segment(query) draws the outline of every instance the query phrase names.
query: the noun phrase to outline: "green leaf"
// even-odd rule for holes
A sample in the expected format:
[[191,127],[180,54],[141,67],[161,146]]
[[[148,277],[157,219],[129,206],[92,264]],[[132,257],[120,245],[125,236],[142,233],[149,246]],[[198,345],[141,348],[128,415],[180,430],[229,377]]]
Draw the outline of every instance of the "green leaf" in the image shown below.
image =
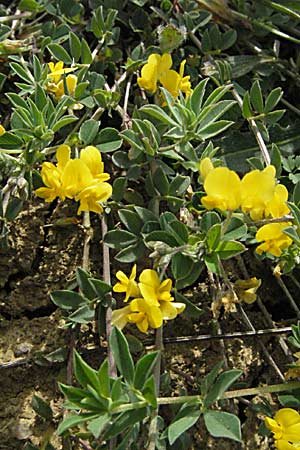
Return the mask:
[[177,241],[174,237],[170,232],[163,231],[157,230],[159,231],[153,231],[146,235],[145,242],[149,242],[154,241],[163,242],[168,245],[172,247],[176,247],[178,245]]
[[52,44],[48,44],[47,47],[50,52],[58,61],[62,61],[66,64],[70,65],[72,63],[72,59],[71,57],[65,49],[61,45],[54,43],[50,43]]
[[290,237],[296,244],[300,245],[300,238],[297,232],[294,227],[290,226],[283,230],[283,233]]
[[187,430],[193,426],[199,419],[201,413],[199,405],[184,404],[181,408],[174,421],[168,428],[168,439],[171,446],[178,438],[181,435]]
[[174,196],[180,196],[184,194],[189,186],[191,182],[190,176],[186,176],[178,175],[176,177],[172,179],[171,183],[169,185],[169,195]]
[[149,377],[150,377],[158,357],[159,352],[157,350],[156,352],[152,352],[148,354],[147,354],[140,358],[136,365],[134,379],[134,383],[133,383],[135,388],[141,390]]
[[79,308],[68,316],[68,319],[73,322],[85,324],[90,322],[94,317],[94,310],[89,307],[91,306],[85,305]]
[[113,327],[110,337],[110,344],[115,361],[118,369],[121,374],[129,384],[132,384],[134,379],[134,366],[132,358],[129,349],[128,343],[123,333],[117,327]]
[[81,414],[79,415],[72,415],[63,420],[60,424],[57,430],[58,435],[62,434],[67,430],[81,423],[89,421],[99,416],[96,414]]
[[43,7],[35,0],[20,0],[19,5],[18,3],[18,8],[20,11],[24,11],[37,12],[43,9]]
[[226,390],[241,376],[242,372],[241,370],[236,370],[232,370],[226,371],[222,373],[209,391],[207,395],[204,400],[204,403],[206,407],[210,406],[219,399],[220,399]]
[[125,431],[129,427],[134,425],[135,423],[142,422],[145,417],[147,416],[148,412],[147,408],[137,408],[137,409],[125,412],[117,416],[112,425],[109,429],[104,435],[104,439],[110,439]]
[[300,179],[295,185],[293,190],[292,199],[295,204],[299,204],[300,202]]
[[250,95],[248,91],[247,91],[244,96],[243,101],[242,110],[243,116],[247,119],[253,116],[253,115],[250,102]]
[[217,253],[214,253],[210,255],[205,255],[204,258],[205,265],[207,266],[208,270],[219,275],[220,275],[220,265],[219,258]]
[[241,219],[237,217],[232,217],[224,235],[224,239],[228,240],[235,239],[239,239],[247,235],[247,227],[242,219]]
[[58,291],[53,291],[50,295],[50,297],[53,303],[63,309],[70,310],[75,310],[80,307],[87,304],[88,300],[80,294],[72,291],[66,290],[62,290]]
[[125,247],[127,247],[132,244],[136,243],[137,239],[136,235],[130,232],[123,230],[111,230],[107,232],[105,236],[104,241],[108,246],[112,248],[119,249]]
[[101,129],[96,141],[96,144],[100,149],[102,153],[105,153],[114,151],[120,148],[123,142],[122,137],[121,139],[119,132],[114,128],[108,127],[103,129]]
[[55,132],[62,128],[63,127],[78,120],[79,119],[75,116],[71,115],[66,115],[61,119],[59,120],[53,125],[52,130]]
[[143,242],[144,241],[140,241],[134,244],[130,245],[119,252],[115,257],[116,260],[120,262],[126,263],[130,263],[134,262],[143,257],[145,257],[145,252],[146,254],[147,249]]
[[86,40],[83,38],[82,37],[81,44],[81,60],[83,64],[91,64],[93,59],[92,60],[92,55],[88,44]]
[[210,124],[203,128],[199,128],[196,133],[204,140],[209,139],[224,131],[234,123],[234,122],[226,120],[220,120],[220,121]]
[[100,384],[99,386],[100,388],[100,393],[102,397],[109,398],[110,396],[110,386],[109,367],[109,363],[107,358],[106,358],[101,365],[98,371],[98,376]]
[[218,254],[221,260],[222,259],[228,259],[241,253],[245,251],[246,247],[241,243],[237,241],[229,240],[231,241],[224,241],[220,242],[218,246],[214,249]]
[[209,79],[207,78],[206,78],[199,83],[193,91],[193,92],[190,98],[190,102],[191,108],[196,115],[200,113],[202,106],[203,100],[205,93],[206,86]]
[[30,72],[24,68],[19,64],[14,62],[13,61],[10,65],[11,69],[23,80],[27,83],[32,84],[34,83],[34,79]]
[[72,57],[73,57],[75,62],[78,62],[80,58],[81,54],[81,44],[80,40],[76,34],[72,32],[70,32],[69,37],[69,42],[70,50]]
[[136,206],[134,208],[135,210],[139,216],[143,221],[143,222],[158,221],[158,218],[148,209],[142,207]]
[[87,428],[93,435],[96,439],[98,439],[100,435],[109,423],[111,419],[111,418],[110,414],[106,413],[105,413],[93,419],[88,423]]
[[145,399],[149,404],[153,408],[157,408],[156,388],[155,385],[154,375],[152,374],[147,380],[142,390],[142,393]]
[[92,300],[96,297],[96,293],[91,282],[90,281],[91,275],[85,270],[79,267],[76,270],[76,279],[80,289],[84,296],[90,300]]
[[176,281],[176,289],[182,289],[196,282],[200,274],[203,269],[203,265],[197,261],[196,262],[191,258],[187,255],[180,253],[178,253],[173,256],[171,266],[173,275]]
[[279,87],[274,89],[269,93],[269,94],[266,99],[264,111],[266,113],[268,113],[273,110],[278,103],[281,99],[283,94],[283,90]]
[[22,210],[23,208],[24,201],[19,198],[14,197],[10,197],[5,214],[5,218],[9,221],[13,221],[18,215]]
[[222,359],[221,361],[217,363],[209,373],[204,377],[202,382],[201,383],[201,394],[202,396],[206,396],[206,395],[213,385],[222,366],[223,366],[224,362]]
[[155,187],[162,196],[166,195],[168,194],[169,186],[168,180],[162,168],[161,167],[157,167],[153,175],[153,182]]
[[141,229],[143,225],[143,223],[138,214],[130,210],[126,209],[120,209],[118,212],[119,217],[121,221],[126,227],[128,230],[137,236],[140,234]]
[[300,209],[295,204],[291,202],[287,202],[288,205],[294,217],[295,223],[296,224],[298,229],[300,228]]
[[165,124],[168,125],[176,126],[179,124],[176,122],[158,106],[156,105],[146,105],[141,108],[140,107],[140,111],[153,117],[159,120]]
[[93,278],[89,278],[89,281],[92,285],[98,297],[101,299],[108,293],[112,290],[112,289],[111,285],[108,284],[101,280],[100,280]]
[[220,411],[208,411],[204,413],[204,419],[206,427],[210,434],[214,437],[222,437],[231,439],[236,441],[241,442],[241,428],[240,421],[238,417],[232,414],[226,412]]
[[100,393],[100,382],[98,376],[98,372],[91,367],[87,364],[75,349],[74,354],[73,363],[75,376],[80,385],[85,388],[90,385],[94,388]]
[[257,112],[261,114],[264,112],[264,106],[262,94],[260,84],[258,80],[256,80],[251,87],[250,94],[250,96],[251,102]]
[[222,223],[221,222],[221,219],[219,215],[215,212],[213,211],[209,211],[205,213],[204,213],[201,219],[201,224],[200,222],[201,230],[207,232],[211,229],[213,225]]
[[222,34],[222,39],[221,48],[223,51],[229,48],[234,45],[237,39],[237,34],[236,30],[232,29],[231,29]]
[[82,141],[84,145],[88,145],[92,143],[96,137],[98,133],[100,122],[93,119],[89,119],[84,122],[81,126],[79,132],[79,137],[81,141]]
[[50,406],[40,397],[36,395],[33,395],[31,403],[31,405],[35,412],[42,417],[47,420],[52,420],[53,414],[53,412]]
[[217,223],[210,228],[206,236],[205,243],[206,241],[207,248],[209,253],[215,250],[218,246],[220,242],[221,236],[222,228],[221,224]]

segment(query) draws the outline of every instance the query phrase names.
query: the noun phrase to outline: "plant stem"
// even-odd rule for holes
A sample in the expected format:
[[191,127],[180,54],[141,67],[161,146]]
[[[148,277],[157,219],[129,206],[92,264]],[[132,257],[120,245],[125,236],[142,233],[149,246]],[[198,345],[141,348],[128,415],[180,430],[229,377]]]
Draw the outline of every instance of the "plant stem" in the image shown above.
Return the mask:
[[[107,224],[106,219],[103,214],[101,219],[102,237],[103,261],[103,281],[108,284],[111,284],[110,269],[110,258],[109,247],[105,244],[104,239],[107,232]],[[111,325],[112,309],[110,304],[109,304],[106,311],[106,328],[107,346],[109,365],[109,371],[111,377],[117,377],[116,367],[113,355],[111,349],[109,345],[109,339],[111,332]]]
[[[155,349],[159,351],[159,352],[154,370],[155,389],[157,398],[159,396],[160,384],[161,360],[161,352],[163,349],[163,325],[156,330],[156,334]],[[150,425],[149,428],[149,442],[147,450],[155,450],[155,443],[157,432],[157,426],[158,408],[152,412]]]
[[[261,151],[262,156],[264,161],[267,166],[271,164],[271,159],[266,145],[261,134],[259,129],[254,119],[248,119],[249,124],[251,128]],[[232,94],[234,98],[235,98],[241,109],[242,109],[243,105],[243,101],[242,99],[235,88],[232,88]]]

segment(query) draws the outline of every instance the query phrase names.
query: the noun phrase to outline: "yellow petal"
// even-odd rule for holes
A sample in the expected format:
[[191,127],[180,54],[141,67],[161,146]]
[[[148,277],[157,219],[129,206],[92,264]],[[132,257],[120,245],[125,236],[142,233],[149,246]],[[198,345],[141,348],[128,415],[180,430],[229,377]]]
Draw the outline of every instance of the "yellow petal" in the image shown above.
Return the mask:
[[77,80],[78,80],[76,75],[68,75],[66,78],[66,83],[69,95],[72,96],[74,95],[76,86],[77,86]]
[[[300,427],[300,417],[299,413],[295,410],[291,408],[282,408],[276,412],[275,417],[274,415],[274,420],[279,424],[285,429],[294,425],[298,423]],[[299,434],[299,439],[297,440],[300,440],[300,431]]]
[[101,154],[100,152],[96,147],[92,146],[88,146],[81,150],[80,155],[80,159],[87,165],[91,172],[94,177],[98,175],[103,173],[104,165],[102,161]]
[[172,70],[168,70],[168,71],[162,73],[160,77],[160,81],[163,87],[170,92],[171,95],[176,99],[179,94],[179,87],[181,79],[179,75],[176,71]]
[[151,306],[149,311],[148,314],[148,320],[151,327],[155,329],[160,327],[162,325],[163,321],[161,309],[157,306],[153,305],[154,306]]
[[274,443],[277,450],[295,450],[299,447],[289,443],[287,440],[285,440],[279,439],[281,440],[276,440]]
[[201,199],[203,204],[207,209],[218,208],[222,210],[235,210],[240,206],[241,198],[241,194],[240,187],[241,183],[237,174],[225,167],[219,167],[210,171],[206,177],[204,184],[204,188],[208,196]]
[[162,74],[170,69],[172,65],[172,58],[170,54],[166,53],[164,53],[161,57],[158,63],[158,78],[160,81],[160,77]]
[[62,183],[65,190],[71,197],[74,197],[82,190],[93,183],[93,178],[91,173],[87,166],[79,159],[75,159],[69,161],[66,166],[62,175]]
[[6,131],[4,127],[0,124],[0,136],[2,136]]
[[56,152],[57,165],[58,169],[62,171],[63,170],[70,159],[71,149],[68,145],[64,144],[63,144],[59,146]]
[[112,325],[116,326],[121,329],[123,329],[126,325],[128,323],[128,319],[127,317],[129,313],[130,315],[130,307],[129,305],[117,310],[112,311]]
[[200,161],[199,169],[202,179],[205,180],[207,176],[214,168],[213,164],[210,158],[209,157],[205,157],[204,159]]

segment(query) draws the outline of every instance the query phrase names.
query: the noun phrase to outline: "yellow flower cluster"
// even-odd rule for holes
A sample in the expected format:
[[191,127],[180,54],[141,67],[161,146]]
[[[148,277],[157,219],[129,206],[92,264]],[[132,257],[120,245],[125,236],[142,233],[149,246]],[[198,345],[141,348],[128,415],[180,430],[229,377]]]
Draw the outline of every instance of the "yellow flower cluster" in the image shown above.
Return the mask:
[[[48,65],[50,72],[48,75],[48,79],[50,80],[46,85],[47,91],[52,92],[56,100],[59,100],[62,96],[66,94],[64,86],[64,79],[62,78],[66,73],[73,72],[77,68],[64,68],[64,64],[61,60],[55,64],[53,62],[49,62]],[[72,74],[66,76],[65,81],[69,95],[73,97],[77,83],[77,76]]]
[[172,279],[167,279],[161,282],[156,271],[151,269],[146,269],[142,271],[139,277],[139,282],[135,281],[136,275],[136,266],[135,264],[129,277],[121,271],[116,272],[116,276],[119,281],[113,286],[113,292],[125,293],[125,297],[124,301],[127,302],[129,298],[133,298],[128,305],[120,309],[112,311],[112,324],[122,329],[128,323],[135,323],[138,328],[141,332],[146,333],[149,327],[154,328],[159,328],[162,324],[164,320],[172,320],[185,309],[185,304],[181,303],[175,302],[170,292],[172,288]]
[[[215,168],[209,158],[204,158],[200,164],[200,171],[201,175],[204,180],[204,189],[207,195],[202,198],[202,204],[208,209],[218,208],[223,211],[229,210],[232,211],[241,208],[243,212],[249,214],[252,220],[260,220],[266,218],[279,218],[289,213],[289,209],[286,203],[288,199],[288,192],[285,186],[277,183],[275,176],[276,172],[275,167],[271,165],[262,170],[253,170],[248,173],[241,179],[236,172],[230,170],[226,167],[219,167]],[[257,247],[256,252],[260,254],[264,252],[268,252],[275,256],[280,256],[283,250],[291,245],[292,240],[281,231],[291,223],[289,222],[266,224],[257,231],[256,238],[258,242],[264,242]]]
[[265,419],[265,424],[267,428],[271,430],[274,436],[275,445],[278,450],[291,450],[300,449],[300,416],[298,412],[293,409],[289,408],[282,408],[275,414],[274,419],[267,417]]
[[106,182],[110,178],[110,174],[104,173],[104,165],[101,158],[101,154],[97,148],[93,146],[89,146],[81,150],[80,158],[70,159],[71,150],[69,146],[62,144],[57,150],[56,154],[57,164],[46,162],[42,164],[41,174],[45,187],[39,188],[35,191],[36,195],[51,203],[58,196],[62,201],[66,198],[72,198],[80,202],[78,214],[82,211],[90,211],[102,213],[103,209],[100,203],[105,201],[112,195],[112,188],[110,184]]
[[156,54],[151,54],[148,59],[148,61],[143,67],[141,71],[141,76],[137,80],[139,87],[144,89],[153,95],[157,90],[157,85],[159,81],[163,87],[170,92],[170,93],[174,98],[178,97],[180,91],[186,94],[187,98],[192,92],[190,80],[190,76],[184,76],[184,68],[186,60],[181,62],[179,73],[171,69],[172,63],[172,58],[170,54],[166,53],[162,55]]

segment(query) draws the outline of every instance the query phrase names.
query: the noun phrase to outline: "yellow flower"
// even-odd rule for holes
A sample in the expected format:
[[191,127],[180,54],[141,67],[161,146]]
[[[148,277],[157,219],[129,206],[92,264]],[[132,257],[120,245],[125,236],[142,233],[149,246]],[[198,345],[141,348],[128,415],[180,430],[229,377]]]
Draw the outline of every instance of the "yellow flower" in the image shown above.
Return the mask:
[[160,283],[158,275],[156,271],[150,269],[146,269],[140,274],[138,286],[143,297],[149,304],[153,304],[159,306],[162,316],[163,320],[172,320],[185,309],[185,304],[173,301],[174,299],[171,295],[172,283],[172,279],[166,279]]
[[205,179],[204,188],[207,195],[201,199],[202,204],[208,209],[218,208],[223,211],[228,210],[234,211],[235,209],[239,208],[241,200],[241,194],[240,189],[241,181],[237,174],[225,167],[220,167],[210,170]]
[[63,201],[67,195],[67,194],[63,185],[62,180],[62,175],[65,168],[70,159],[70,154],[71,150],[69,146],[62,144],[64,145],[59,146],[56,153],[57,164],[55,165],[49,162],[43,162],[42,167],[41,174],[43,182],[46,187],[38,188],[35,192],[36,195],[44,199],[48,202],[52,202],[57,196]]
[[80,154],[80,158],[86,165],[90,170],[90,171],[95,179],[96,178],[100,175],[103,174],[104,168],[104,164],[103,164],[100,151],[95,147],[93,146],[88,146],[81,150]]
[[200,174],[203,180],[205,180],[207,176],[214,168],[213,164],[210,158],[209,157],[205,157],[204,159],[200,161],[199,168]]
[[77,76],[75,75],[68,75],[65,80],[65,81],[67,88],[67,93],[65,92],[64,79],[60,80],[55,89],[53,89],[54,94],[56,99],[58,100],[64,95],[68,93],[69,96],[73,97],[75,92],[75,89],[77,85]]
[[184,69],[186,61],[187,60],[183,60],[180,65],[179,73],[180,79],[179,88],[178,86],[179,91],[180,91],[186,94],[186,98],[188,98],[191,94],[193,91],[191,88],[190,77],[189,75],[184,77]]
[[0,135],[1,137],[4,133],[5,134],[6,131],[4,127],[0,124]]
[[259,242],[265,241],[256,248],[256,252],[259,254],[266,252],[271,254],[277,257],[281,256],[282,251],[287,248],[292,244],[292,239],[282,232],[283,229],[287,227],[292,224],[289,222],[285,222],[281,223],[273,223],[267,224],[263,226],[257,231],[256,236],[256,240]]
[[136,263],[133,267],[130,275],[128,279],[124,272],[120,271],[119,270],[116,274],[116,278],[120,281],[113,286],[113,291],[115,292],[122,293],[122,292],[126,293],[126,295],[124,301],[127,302],[130,296],[131,297],[138,297],[141,295],[137,282],[135,281],[136,273]]
[[165,53],[162,56],[158,54],[151,54],[148,59],[148,61],[143,67],[141,71],[141,77],[139,77],[137,81],[140,88],[142,88],[148,91],[153,94],[157,91],[157,83],[172,66],[172,58],[170,54]]
[[289,213],[290,211],[286,203],[288,199],[288,192],[285,186],[281,184],[278,184],[275,188],[274,194],[272,199],[267,203],[266,208],[266,216],[269,215],[275,218],[277,217],[281,217]]
[[61,61],[60,61],[54,64],[53,62],[51,62],[47,63],[50,70],[50,74],[48,74],[48,78],[55,84],[56,84],[60,81],[61,77],[61,75],[65,72],[62,70],[65,64]]
[[154,329],[158,328],[162,325],[163,319],[161,311],[159,306],[149,302],[143,298],[137,298],[131,301],[130,306],[132,312],[127,317],[129,322],[135,323],[140,331],[144,333],[148,331],[149,326]]
[[63,200],[67,197],[72,198],[80,202],[78,210],[78,215],[82,211],[91,211],[99,213],[103,213],[103,208],[100,203],[106,201],[112,194],[112,189],[111,184],[104,182],[110,178],[109,174],[103,172],[104,168],[99,151],[94,147],[90,146],[82,150],[81,158],[70,159],[71,148],[66,145],[61,145],[58,149],[56,155],[57,161],[57,165],[47,162],[43,163],[41,173],[43,181],[46,187],[39,188],[34,192],[39,196],[51,203],[57,196]]
[[[280,441],[289,441],[292,443],[299,443],[300,439],[300,416],[298,412],[291,408],[283,408],[275,413],[274,419],[269,417],[265,417],[265,424],[273,433],[276,445],[280,450],[288,449],[290,447],[284,447],[284,443]],[[280,447],[277,446],[280,445]]]
[[259,287],[261,284],[261,280],[256,278],[257,277],[253,277],[251,278],[246,280],[238,279],[234,284],[234,290],[237,295],[239,300],[243,301],[248,304],[252,304],[256,299],[256,292]]
[[94,183],[94,179],[89,169],[83,161],[77,158],[75,159],[71,159],[66,165],[61,178],[67,197],[72,198],[77,196],[81,191]]
[[276,171],[274,166],[267,166],[263,171],[254,170],[246,174],[241,181],[241,204],[243,212],[249,213],[252,220],[260,220],[268,215],[266,208],[273,198],[275,190],[275,182],[276,184],[275,175]]
[[149,303],[155,304],[159,306],[159,301],[170,301],[174,299],[171,296],[170,290],[172,289],[172,279],[167,279],[160,283],[159,277],[156,271],[151,269],[144,269],[140,275],[138,285],[142,295]]
[[50,72],[47,77],[48,78],[50,79],[53,84],[57,84],[61,79],[61,76],[74,71],[78,69],[75,67],[68,68],[64,68],[64,64],[62,61],[56,62],[58,63],[49,62],[48,65]]
[[161,83],[163,87],[169,91],[174,98],[178,97],[180,91],[186,94],[186,99],[192,92],[190,80],[190,76],[183,77],[185,62],[186,64],[186,60],[181,62],[179,74],[173,70],[168,70],[164,72],[160,78]]
[[277,449],[278,450],[296,450],[300,448],[300,444],[292,444],[285,440],[280,439],[275,441],[275,445]]
[[125,307],[118,309],[112,311],[112,319],[111,321],[112,325],[116,326],[120,329],[122,329],[127,325],[128,321],[128,314],[132,313],[131,312],[131,310],[130,305],[125,306]]
[[103,213],[103,208],[100,203],[107,201],[112,194],[112,187],[109,183],[103,182],[99,182],[96,184],[88,186],[79,192],[75,197],[75,201],[80,201],[80,205],[78,209],[77,214],[83,211],[90,211],[98,213]]
[[76,67],[64,68],[64,64],[61,60],[55,64],[53,62],[49,62],[48,65],[50,72],[47,77],[50,81],[46,85],[46,89],[54,94],[56,100],[59,100],[63,95],[67,94],[65,91],[65,84],[66,84],[69,96],[74,96],[76,86],[77,86],[77,75],[67,75],[65,81],[62,76],[77,69]]

